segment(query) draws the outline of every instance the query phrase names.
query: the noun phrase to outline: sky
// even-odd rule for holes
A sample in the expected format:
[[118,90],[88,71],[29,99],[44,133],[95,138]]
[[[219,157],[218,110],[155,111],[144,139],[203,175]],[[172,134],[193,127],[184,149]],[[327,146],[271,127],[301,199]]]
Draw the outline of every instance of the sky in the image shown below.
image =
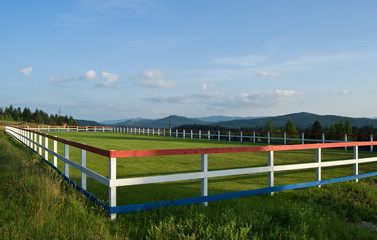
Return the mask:
[[51,114],[61,113],[79,119],[100,121],[133,118],[163,118],[170,114],[188,117],[201,117],[219,115],[248,117],[273,116],[301,112],[308,112],[323,115],[331,114],[352,117],[377,117],[377,1],[325,0],[310,1],[294,0],[245,1],[201,0],[174,1],[170,0],[68,0],[61,1],[40,0],[1,0],[0,5],[0,107],[14,106],[33,110],[37,108]]

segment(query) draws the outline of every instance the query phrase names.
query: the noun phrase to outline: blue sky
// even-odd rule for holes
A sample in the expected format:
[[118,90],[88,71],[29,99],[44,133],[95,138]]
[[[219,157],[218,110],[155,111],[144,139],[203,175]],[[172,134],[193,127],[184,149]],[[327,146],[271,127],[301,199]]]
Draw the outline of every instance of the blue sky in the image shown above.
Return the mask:
[[0,4],[0,75],[1,84],[0,106],[17,106],[41,109],[54,115],[60,110],[65,115],[71,115],[75,118],[101,121],[106,120],[140,117],[149,118],[162,118],[171,114],[193,117],[217,115],[240,116],[272,116],[304,111],[319,114],[331,114],[354,117],[377,117],[376,107],[377,97],[377,1],[292,1],[235,1],[211,0],[205,1],[99,0],[31,1],[3,0]]

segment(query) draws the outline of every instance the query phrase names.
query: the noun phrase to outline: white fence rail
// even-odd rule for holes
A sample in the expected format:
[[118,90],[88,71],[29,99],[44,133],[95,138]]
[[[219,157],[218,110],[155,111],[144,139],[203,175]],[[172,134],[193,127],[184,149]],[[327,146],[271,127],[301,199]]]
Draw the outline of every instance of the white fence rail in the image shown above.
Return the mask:
[[[116,214],[133,211],[144,210],[170,205],[177,205],[199,203],[206,205],[210,201],[225,199],[242,196],[248,196],[263,193],[268,193],[272,195],[277,191],[313,186],[319,186],[330,183],[351,180],[358,181],[359,178],[375,176],[377,172],[359,174],[359,164],[377,162],[377,157],[359,159],[359,146],[377,145],[377,142],[352,142],[278,146],[240,147],[231,148],[181,149],[153,150],[115,151],[105,150],[70,141],[62,139],[31,130],[7,126],[5,131],[10,134],[49,162],[49,155],[53,155],[53,166],[57,171],[57,160],[64,162],[63,176],[68,179],[70,166],[81,172],[81,188],[88,197],[92,195],[86,192],[87,186],[87,175],[108,187],[109,205],[101,202],[102,206],[108,211],[112,219],[116,219]],[[167,155],[201,155],[201,171],[188,173],[141,177],[124,178],[118,179],[116,174],[117,158],[156,156],[165,156]],[[175,182],[201,179],[201,196],[192,198],[140,204],[117,206],[117,188],[127,186],[171,182]],[[212,195],[208,195],[208,179],[211,178],[249,174],[268,173],[266,188]],[[222,170],[208,170],[208,154],[227,153],[236,153],[239,152],[267,152],[266,165],[261,167],[241,168]],[[274,164],[274,151],[301,150],[304,149],[316,149],[316,161],[312,163],[278,165]],[[316,179],[312,182],[280,186],[274,186],[274,173],[281,171],[302,170],[305,169],[316,169]],[[108,157],[108,178],[86,168],[86,151]],[[322,162],[322,148],[353,147],[353,159],[329,161]],[[321,172],[324,167],[353,165],[353,175],[341,178],[324,180],[321,179]],[[81,165],[70,159],[69,150],[70,146],[81,148]],[[64,156],[57,153],[57,142],[64,143]],[[133,128],[132,131],[139,133],[151,133],[151,131]],[[53,146],[48,146],[48,139],[53,139]],[[158,135],[161,130],[157,130]],[[175,132],[176,136],[180,133]],[[152,130],[152,134],[156,132]]]

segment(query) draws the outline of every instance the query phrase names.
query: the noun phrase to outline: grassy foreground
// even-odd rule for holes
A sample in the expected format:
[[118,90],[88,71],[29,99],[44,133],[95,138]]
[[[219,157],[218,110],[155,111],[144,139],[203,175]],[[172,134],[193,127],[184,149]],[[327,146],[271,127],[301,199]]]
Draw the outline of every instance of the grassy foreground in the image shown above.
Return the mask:
[[373,231],[377,218],[377,179],[373,178],[357,183],[351,182],[324,186],[320,189],[314,188],[279,193],[272,197],[265,195],[210,203],[208,207],[196,205],[118,215],[116,221],[110,221],[107,215],[68,186],[44,163],[36,156],[0,130],[0,239],[341,239],[377,239],[377,233]]

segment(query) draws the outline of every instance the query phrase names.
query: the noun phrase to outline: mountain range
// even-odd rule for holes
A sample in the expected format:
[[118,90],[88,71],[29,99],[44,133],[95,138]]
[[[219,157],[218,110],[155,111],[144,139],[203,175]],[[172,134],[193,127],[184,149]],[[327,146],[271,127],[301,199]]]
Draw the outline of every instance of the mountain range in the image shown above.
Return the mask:
[[119,126],[138,127],[161,128],[168,128],[170,123],[170,127],[173,128],[183,125],[214,125],[229,128],[252,128],[265,126],[269,120],[272,120],[275,126],[280,127],[284,127],[288,119],[292,119],[294,122],[297,128],[304,129],[311,126],[317,119],[323,127],[330,127],[330,125],[337,122],[341,119],[345,122],[345,121],[349,120],[350,124],[357,127],[371,126],[377,128],[377,119],[367,118],[354,118],[342,116],[330,115],[320,115],[304,112],[296,113],[271,117],[249,117],[245,118],[241,117],[216,116],[197,118],[190,118],[174,115],[160,119],[144,119],[140,118],[106,121],[100,123],[92,121],[76,120],[81,126],[90,125],[106,125]]

